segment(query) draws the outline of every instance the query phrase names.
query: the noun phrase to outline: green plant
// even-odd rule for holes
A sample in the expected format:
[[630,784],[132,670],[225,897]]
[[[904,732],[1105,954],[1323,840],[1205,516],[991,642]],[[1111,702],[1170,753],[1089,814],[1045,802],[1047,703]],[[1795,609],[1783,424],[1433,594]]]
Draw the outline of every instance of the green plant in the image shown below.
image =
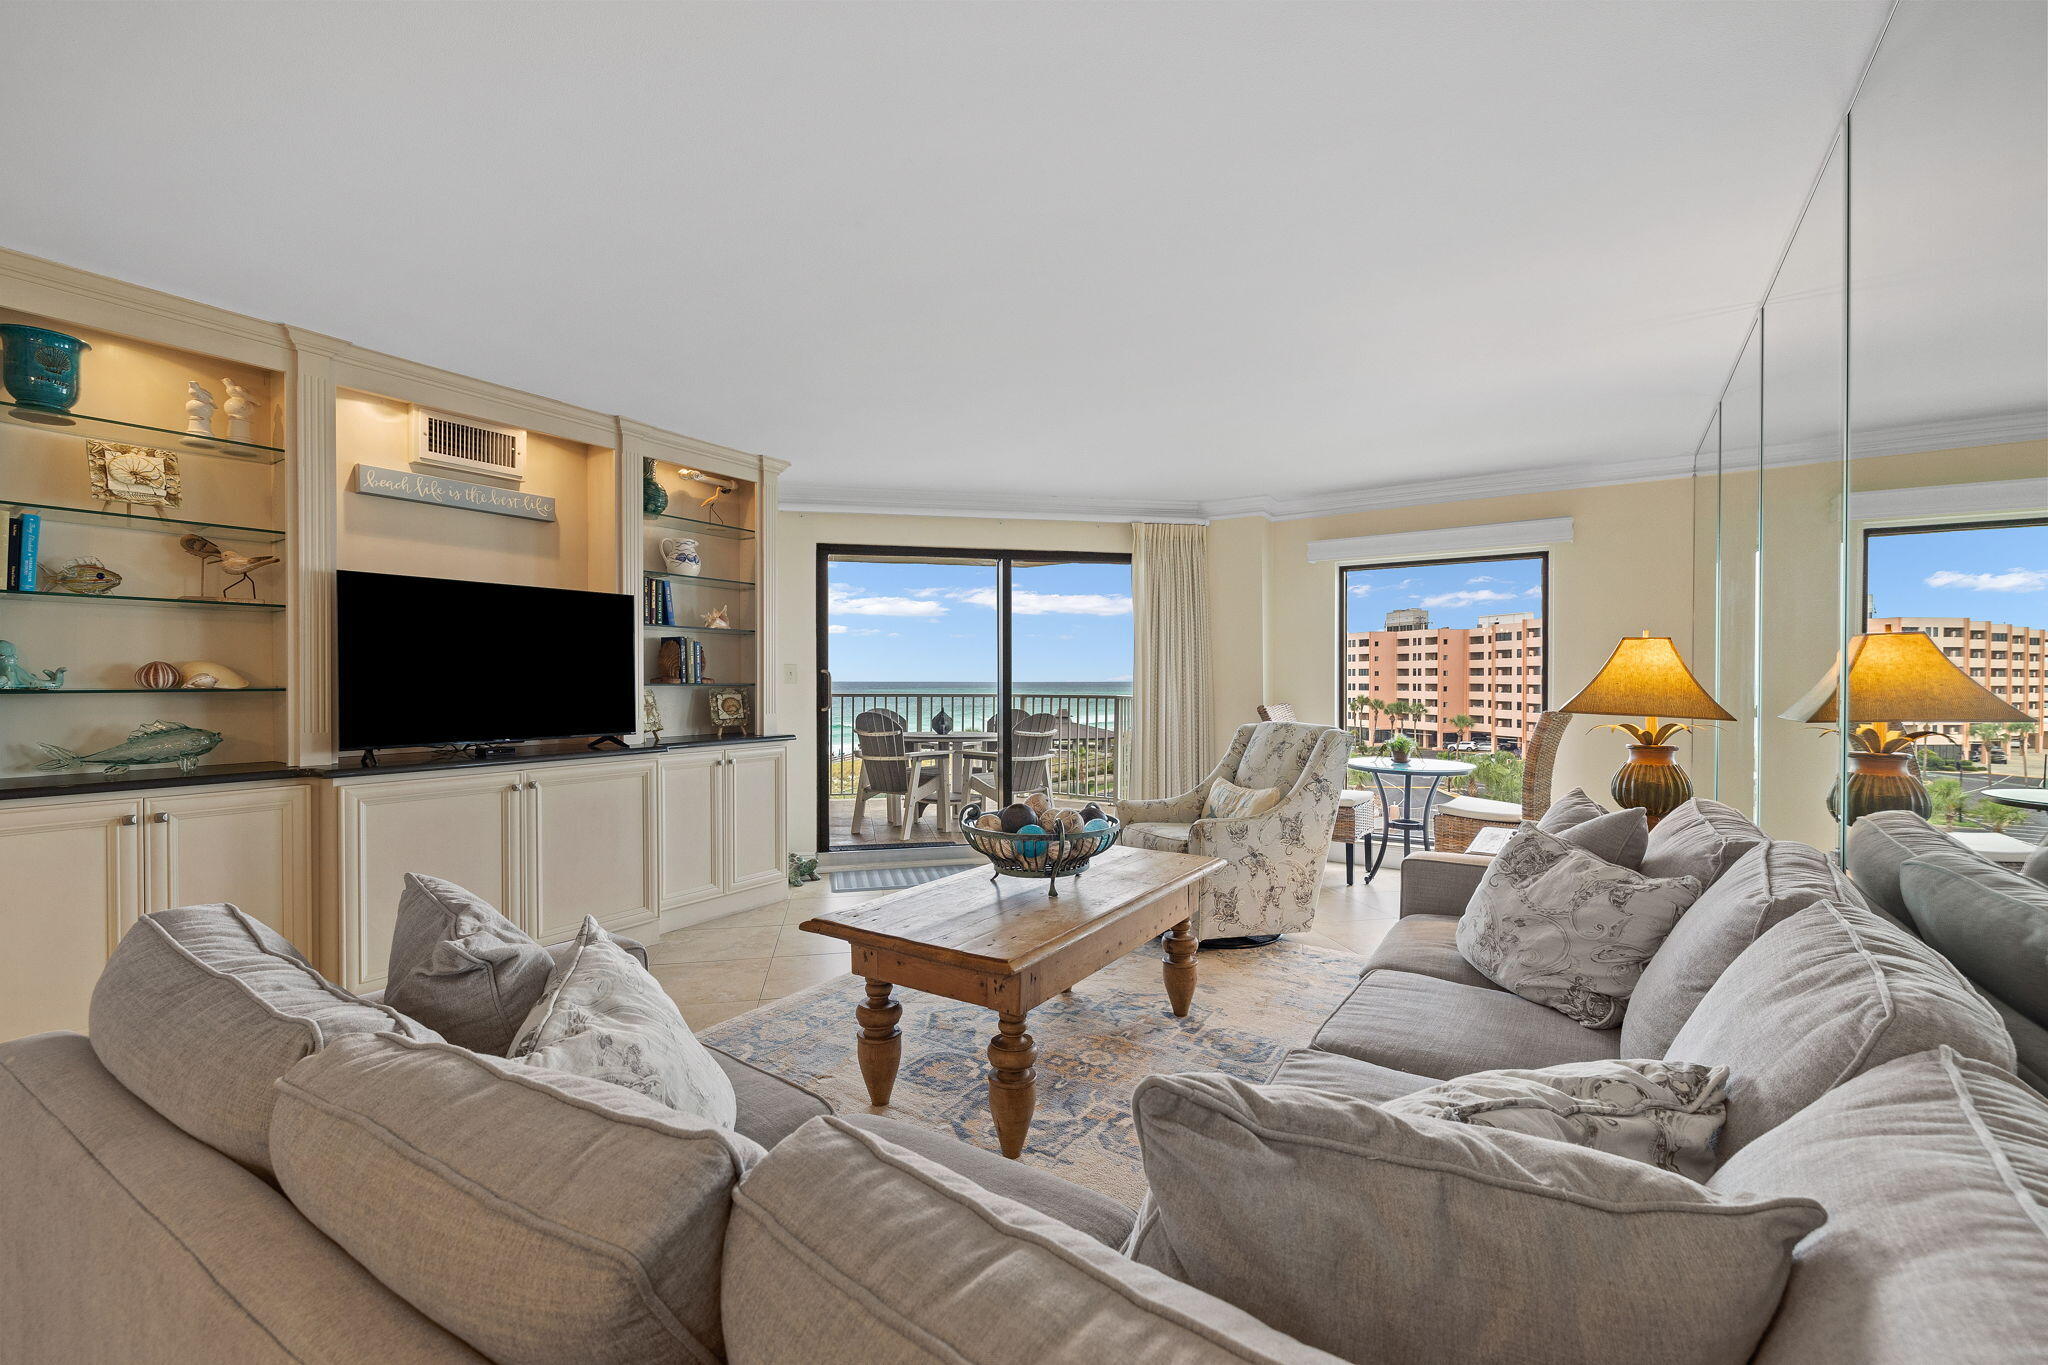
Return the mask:
[[1445,723],[1456,731],[1460,742],[1466,741],[1469,730],[1479,723],[1476,717],[1462,714],[1448,718]]
[[1524,761],[1520,756],[1500,751],[1475,759],[1469,789],[1473,794],[1496,800],[1520,802],[1523,781]]
[[1404,735],[1398,735],[1386,741],[1385,748],[1388,756],[1397,762],[1406,762],[1411,759],[1416,749],[1415,741]]
[[1961,814],[1965,820],[1992,831],[2001,832],[2025,821],[2030,813],[2024,809],[1988,799],[1983,799],[1969,803],[1961,809]]
[[1931,810],[1931,818],[1936,822],[1952,826],[1957,823],[1967,799],[1961,782],[1954,778],[1942,778],[1926,784]]

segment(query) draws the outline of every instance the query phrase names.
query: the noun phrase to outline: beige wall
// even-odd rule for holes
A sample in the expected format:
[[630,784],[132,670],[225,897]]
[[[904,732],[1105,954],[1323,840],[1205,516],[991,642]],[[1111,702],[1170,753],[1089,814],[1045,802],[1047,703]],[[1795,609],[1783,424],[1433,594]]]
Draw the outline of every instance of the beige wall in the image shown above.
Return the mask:
[[789,839],[792,850],[810,851],[818,845],[816,806],[818,749],[817,738],[816,555],[820,544],[927,547],[948,549],[1131,552],[1130,524],[1024,519],[962,518],[785,512],[778,515],[776,543],[778,598],[773,622],[780,654],[780,678],[767,681],[779,689],[778,712],[797,737],[790,747]]

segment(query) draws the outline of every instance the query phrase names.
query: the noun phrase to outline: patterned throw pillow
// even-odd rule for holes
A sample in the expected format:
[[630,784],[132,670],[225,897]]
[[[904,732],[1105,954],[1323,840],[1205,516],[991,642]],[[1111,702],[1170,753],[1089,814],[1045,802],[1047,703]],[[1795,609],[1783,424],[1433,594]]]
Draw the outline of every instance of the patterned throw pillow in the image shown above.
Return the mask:
[[1219,778],[1212,784],[1206,800],[1202,818],[1241,818],[1261,814],[1278,804],[1284,793],[1279,787],[1259,788],[1245,788]]
[[593,917],[586,917],[570,954],[557,966],[545,992],[522,1026],[507,1057],[556,1071],[609,1082],[730,1130],[736,1121],[736,1098],[730,1079],[695,1037],[676,1006],[652,975],[611,939]]
[[1474,1073],[1381,1103],[1389,1112],[1514,1131],[1624,1156],[1704,1182],[1715,1170],[1714,1142],[1725,1121],[1728,1069],[1651,1060],[1592,1060],[1531,1070],[1503,1069]]
[[1696,877],[1653,878],[1605,861],[1525,822],[1490,865],[1463,912],[1455,937],[1460,953],[1482,974],[1517,995],[1559,1011],[1589,1029],[1617,1028],[1645,964],[1703,888]]

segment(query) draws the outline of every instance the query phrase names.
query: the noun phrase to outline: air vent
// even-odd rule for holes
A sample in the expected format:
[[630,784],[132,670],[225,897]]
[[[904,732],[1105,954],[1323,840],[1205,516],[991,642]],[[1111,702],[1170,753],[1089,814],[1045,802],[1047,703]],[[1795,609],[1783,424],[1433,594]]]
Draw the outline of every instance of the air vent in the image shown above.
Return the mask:
[[484,421],[416,408],[416,461],[423,464],[456,469],[514,481],[523,480],[526,455],[526,431]]

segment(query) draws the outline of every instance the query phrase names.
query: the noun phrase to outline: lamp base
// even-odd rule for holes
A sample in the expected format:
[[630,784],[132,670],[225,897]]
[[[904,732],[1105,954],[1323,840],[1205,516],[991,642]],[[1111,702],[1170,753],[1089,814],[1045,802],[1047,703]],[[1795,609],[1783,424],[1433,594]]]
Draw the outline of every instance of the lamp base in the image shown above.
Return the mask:
[[1669,812],[1693,796],[1688,774],[1674,761],[1675,745],[1630,745],[1630,760],[1614,775],[1610,790],[1619,808],[1641,807],[1646,811],[1648,824],[1653,827]]
[[1924,818],[1931,814],[1931,802],[1925,786],[1913,772],[1909,755],[1853,752],[1849,754],[1846,804],[1841,800],[1840,783],[1830,792],[1827,803],[1830,814],[1851,824],[1864,815],[1886,810],[1908,810]]

